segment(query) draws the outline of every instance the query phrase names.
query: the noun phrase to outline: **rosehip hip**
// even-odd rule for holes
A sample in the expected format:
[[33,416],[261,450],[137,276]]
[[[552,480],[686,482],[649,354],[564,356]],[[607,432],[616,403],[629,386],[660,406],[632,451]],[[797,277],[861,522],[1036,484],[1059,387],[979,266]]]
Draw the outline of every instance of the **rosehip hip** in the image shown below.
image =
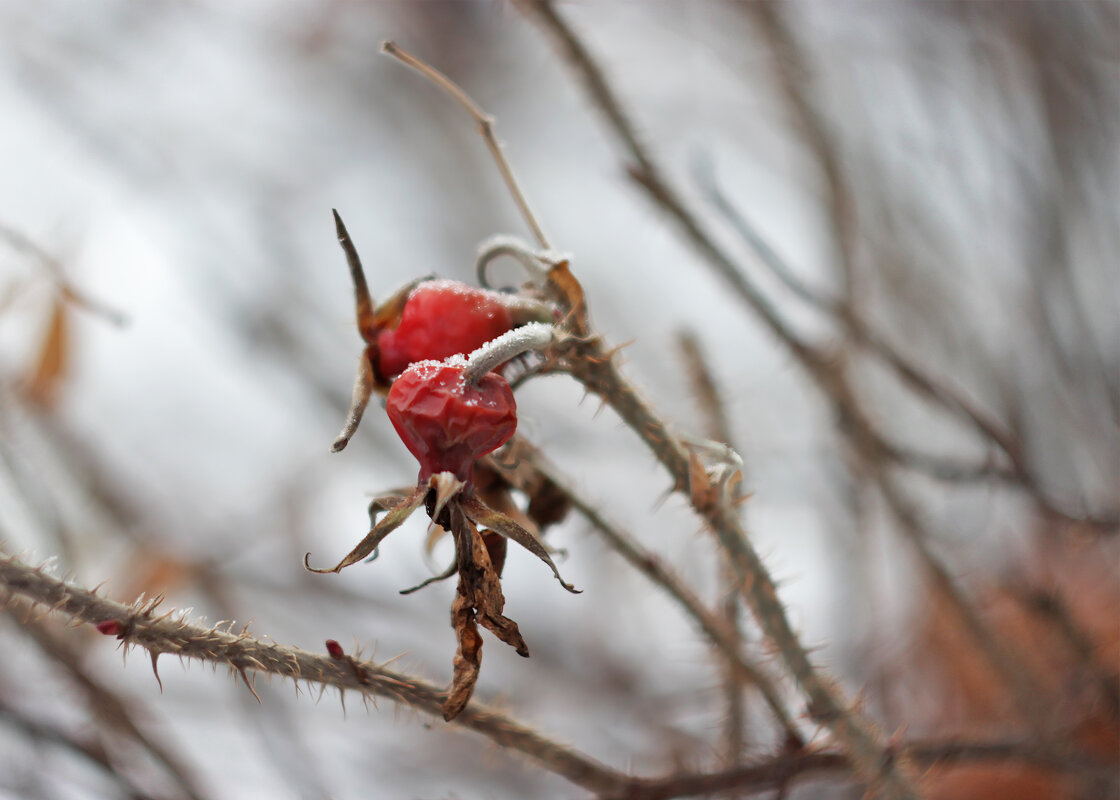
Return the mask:
[[392,383],[386,402],[386,409],[391,422],[407,448],[420,462],[419,482],[425,482],[435,473],[447,471],[466,483],[470,483],[474,464],[479,458],[501,446],[513,436],[517,425],[516,404],[511,387],[503,377],[493,372],[485,374],[473,385],[463,379],[465,363],[461,358],[442,362],[422,361],[411,365]]
[[435,280],[421,283],[410,292],[402,310],[399,324],[395,328],[381,331],[378,335],[379,369],[382,376],[389,379],[404,372],[409,364],[428,359],[441,360],[456,354],[467,354],[519,324],[511,310],[509,296],[448,280]]

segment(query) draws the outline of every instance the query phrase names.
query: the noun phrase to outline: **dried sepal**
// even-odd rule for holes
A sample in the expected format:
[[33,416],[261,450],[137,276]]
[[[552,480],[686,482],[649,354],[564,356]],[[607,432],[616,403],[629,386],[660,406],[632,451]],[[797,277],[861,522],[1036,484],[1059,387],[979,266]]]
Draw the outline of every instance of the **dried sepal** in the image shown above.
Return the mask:
[[445,720],[450,721],[465,708],[473,692],[480,671],[482,642],[478,629],[478,624],[491,631],[498,639],[512,646],[523,657],[529,657],[529,650],[515,622],[502,614],[505,600],[501,589],[498,570],[490,557],[491,550],[475,526],[467,517],[460,502],[452,504],[449,510],[450,522],[456,541],[459,581],[452,609],[452,622],[459,644],[453,663],[453,679],[442,710]]
[[453,561],[449,567],[439,574],[429,578],[414,586],[400,591],[400,595],[407,595],[420,590],[431,584],[450,578],[458,573],[458,565],[457,561]]
[[546,547],[528,531],[509,517],[490,508],[475,497],[461,497],[460,505],[467,517],[474,522],[520,545],[548,565],[557,579],[565,589],[572,593],[581,593],[562,578]]
[[411,495],[398,501],[392,508],[386,509],[388,512],[385,517],[375,524],[370,531],[355,548],[334,567],[327,569],[317,569],[309,566],[310,553],[305,554],[304,565],[309,571],[321,574],[338,573],[344,568],[360,561],[370,554],[388,534],[395,530],[423,503],[428,491],[428,486],[420,486]]
[[376,379],[369,346],[361,355],[353,388],[351,402],[343,429],[333,442],[331,448],[331,452],[339,452],[345,448],[357,429],[376,384]]
[[370,344],[374,343],[377,333],[377,329],[374,319],[374,308],[360,259],[355,246],[337,210],[332,209],[338,240],[344,252],[350,272],[354,288],[358,327],[363,339]]
[[440,521],[445,509],[453,498],[460,496],[465,484],[461,481],[451,472],[444,471],[432,475],[428,482],[428,488],[434,491],[434,500],[428,510],[431,518],[436,524],[443,525]]

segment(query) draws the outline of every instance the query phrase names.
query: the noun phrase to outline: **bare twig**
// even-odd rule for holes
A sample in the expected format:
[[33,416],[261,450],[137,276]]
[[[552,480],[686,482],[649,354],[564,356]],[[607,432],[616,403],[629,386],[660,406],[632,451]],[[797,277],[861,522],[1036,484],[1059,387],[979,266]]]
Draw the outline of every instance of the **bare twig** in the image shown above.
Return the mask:
[[811,96],[811,75],[808,63],[793,34],[786,25],[778,4],[768,0],[741,4],[761,30],[763,40],[771,51],[773,67],[781,93],[793,114],[795,125],[817,162],[824,177],[826,201],[832,236],[837,249],[844,288],[841,306],[851,309],[860,295],[856,265],[856,250],[858,231],[857,207],[845,173],[835,140]]
[[[689,382],[695,391],[705,425],[705,435],[730,447],[732,442],[731,430],[722,396],[697,338],[689,332],[682,332],[678,338]],[[743,695],[733,673],[729,672],[724,680],[727,706],[726,734],[729,765],[739,764],[744,745],[745,710],[743,704]],[[739,590],[734,568],[721,557],[719,567],[723,598],[723,616],[730,631],[739,643],[743,637],[740,624]],[[741,485],[741,479],[735,486]]]
[[106,749],[95,739],[82,737],[30,717],[0,700],[0,721],[21,730],[33,740],[54,745],[77,754],[90,763],[94,765],[107,777],[119,786],[124,795],[135,800],[146,800],[151,796],[135,785],[113,763]]
[[545,476],[567,499],[571,506],[584,517],[612,548],[633,567],[668,594],[691,616],[728,664],[738,690],[745,684],[755,686],[781,726],[788,741],[795,746],[801,745],[803,738],[780,695],[775,681],[760,664],[754,662],[743,653],[740,639],[733,627],[710,611],[681,578],[656,555],[643,546],[631,533],[608,520],[589,499],[585,497],[531,444],[521,436],[516,436],[494,463],[517,489],[525,489],[519,485],[520,472],[515,467],[520,464],[530,464],[536,474]]
[[551,246],[538,221],[532,212],[513,171],[502,150],[501,146],[494,133],[494,118],[483,110],[471,97],[449,78],[424,62],[408,53],[391,41],[382,43],[382,50],[423,75],[447,93],[470,114],[494,159],[500,172],[524,219],[540,246],[548,250]]

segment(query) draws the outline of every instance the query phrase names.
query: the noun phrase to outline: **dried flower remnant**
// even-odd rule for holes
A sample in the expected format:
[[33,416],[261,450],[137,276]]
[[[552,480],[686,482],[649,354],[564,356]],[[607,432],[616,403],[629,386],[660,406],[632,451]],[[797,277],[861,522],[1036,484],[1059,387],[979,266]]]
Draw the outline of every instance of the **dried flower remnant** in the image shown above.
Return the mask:
[[405,444],[420,463],[417,487],[410,495],[392,494],[375,499],[371,506],[371,530],[363,540],[332,569],[308,568],[319,573],[336,572],[369,556],[385,538],[423,504],[433,522],[453,535],[456,558],[446,571],[402,593],[408,593],[458,573],[459,582],[452,608],[452,624],[458,639],[452,683],[443,706],[444,719],[451,720],[467,705],[479,675],[482,641],[477,625],[483,626],[526,658],[530,653],[516,623],[503,614],[505,599],[499,583],[508,539],[514,541],[546,563],[567,591],[578,591],[562,579],[547,549],[535,536],[510,517],[486,505],[476,495],[472,479],[475,462],[509,440],[517,429],[516,404],[507,381],[491,369],[528,350],[546,348],[555,336],[552,327],[536,323],[510,331],[472,353],[470,357],[456,356],[440,361],[423,361],[409,366],[392,384],[386,402],[389,417]]

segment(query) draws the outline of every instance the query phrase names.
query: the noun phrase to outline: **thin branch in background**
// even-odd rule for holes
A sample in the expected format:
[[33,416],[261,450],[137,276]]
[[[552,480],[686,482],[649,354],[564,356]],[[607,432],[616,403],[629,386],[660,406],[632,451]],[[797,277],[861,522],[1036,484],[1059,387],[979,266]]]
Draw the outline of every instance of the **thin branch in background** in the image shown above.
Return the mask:
[[150,800],[150,795],[137,786],[116,767],[103,745],[95,739],[83,737],[35,719],[5,703],[0,696],[0,721],[23,732],[33,741],[52,745],[76,754],[85,761],[97,767],[100,772],[118,786],[120,791],[127,797],[133,800]]
[[1041,617],[1060,634],[1073,655],[1092,678],[1098,693],[1103,701],[1108,714],[1116,723],[1120,723],[1120,680],[1102,664],[1092,640],[1074,618],[1062,596],[1056,589],[1048,591],[1040,589],[1014,592],[1026,608]]
[[[948,482],[967,482],[992,479],[1017,485],[1031,495],[1043,508],[1071,519],[1069,512],[1057,512],[1053,502],[1042,494],[1026,462],[1021,441],[990,413],[982,409],[963,393],[906,358],[878,332],[872,330],[859,316],[800,279],[783,259],[726,196],[719,186],[709,159],[695,164],[694,175],[703,195],[776,278],[796,296],[824,313],[850,335],[856,343],[878,358],[895,373],[906,386],[971,427],[1008,457],[1011,469],[995,464],[970,464],[957,462],[886,442],[880,442],[891,458],[900,464]],[[1104,518],[1101,527],[1107,529],[1108,521]]]
[[775,680],[764,667],[750,659],[743,653],[741,640],[733,626],[710,611],[684,581],[655,554],[643,546],[633,534],[609,521],[597,508],[595,504],[582,495],[568,478],[562,475],[539,451],[522,436],[516,436],[501,458],[494,462],[515,488],[526,490],[519,483],[519,473],[514,466],[521,464],[530,464],[535,474],[545,476],[576,510],[626,562],[674,599],[697,624],[720,654],[734,678],[735,687],[741,695],[743,685],[756,687],[780,725],[790,747],[800,747],[804,740],[782,699]]
[[[696,336],[688,331],[678,334],[678,343],[687,375],[701,411],[704,435],[717,442],[723,443],[737,452],[742,452],[731,444],[733,440],[723,398]],[[740,764],[745,745],[744,736],[746,717],[742,690],[732,673],[725,674],[725,690],[727,706],[727,718],[725,724],[725,735],[728,751],[728,765]],[[744,637],[741,628],[739,592],[734,568],[721,557],[718,565],[724,620],[740,647]],[[743,479],[741,475],[734,487],[741,486]],[[737,494],[732,500],[740,500]]]
[[137,715],[126,699],[99,680],[83,666],[81,656],[70,639],[61,637],[41,620],[32,618],[30,605],[21,601],[10,601],[3,611],[26,632],[44,654],[65,671],[84,694],[97,723],[125,736],[151,755],[175,782],[186,797],[196,800],[204,795],[195,783],[194,771],[170,748],[161,743],[153,733],[143,729],[137,719]]
[[382,44],[383,51],[421,74],[448,94],[472,116],[523,218],[541,247],[548,250],[551,246],[539,222],[533,214],[513,171],[494,133],[494,118],[488,114],[462,89],[446,76],[426,63],[408,53],[390,40]]
[[0,239],[4,239],[11,248],[32,258],[46,270],[60,290],[62,297],[76,306],[119,327],[128,324],[128,318],[126,314],[99,300],[95,299],[73,285],[66,276],[64,267],[57,258],[26,235],[6,224],[0,223]]
[[936,594],[945,600],[956,615],[960,626],[966,631],[993,671],[1003,682],[1021,715],[1042,743],[1050,740],[1047,705],[1048,693],[1007,641],[989,625],[965,595],[947,569],[930,549],[931,535],[920,518],[919,514],[896,481],[879,465],[868,463],[868,471],[905,536],[918,553],[923,567]]
[[839,307],[851,310],[850,315],[855,316],[854,305],[862,295],[856,261],[857,242],[859,229],[857,205],[842,164],[842,156],[824,118],[811,97],[811,71],[806,57],[783,19],[780,4],[767,0],[743,2],[739,4],[761,30],[763,42],[770,48],[771,61],[780,91],[793,115],[795,125],[815,159],[824,177],[828,221],[836,248],[844,287]]

